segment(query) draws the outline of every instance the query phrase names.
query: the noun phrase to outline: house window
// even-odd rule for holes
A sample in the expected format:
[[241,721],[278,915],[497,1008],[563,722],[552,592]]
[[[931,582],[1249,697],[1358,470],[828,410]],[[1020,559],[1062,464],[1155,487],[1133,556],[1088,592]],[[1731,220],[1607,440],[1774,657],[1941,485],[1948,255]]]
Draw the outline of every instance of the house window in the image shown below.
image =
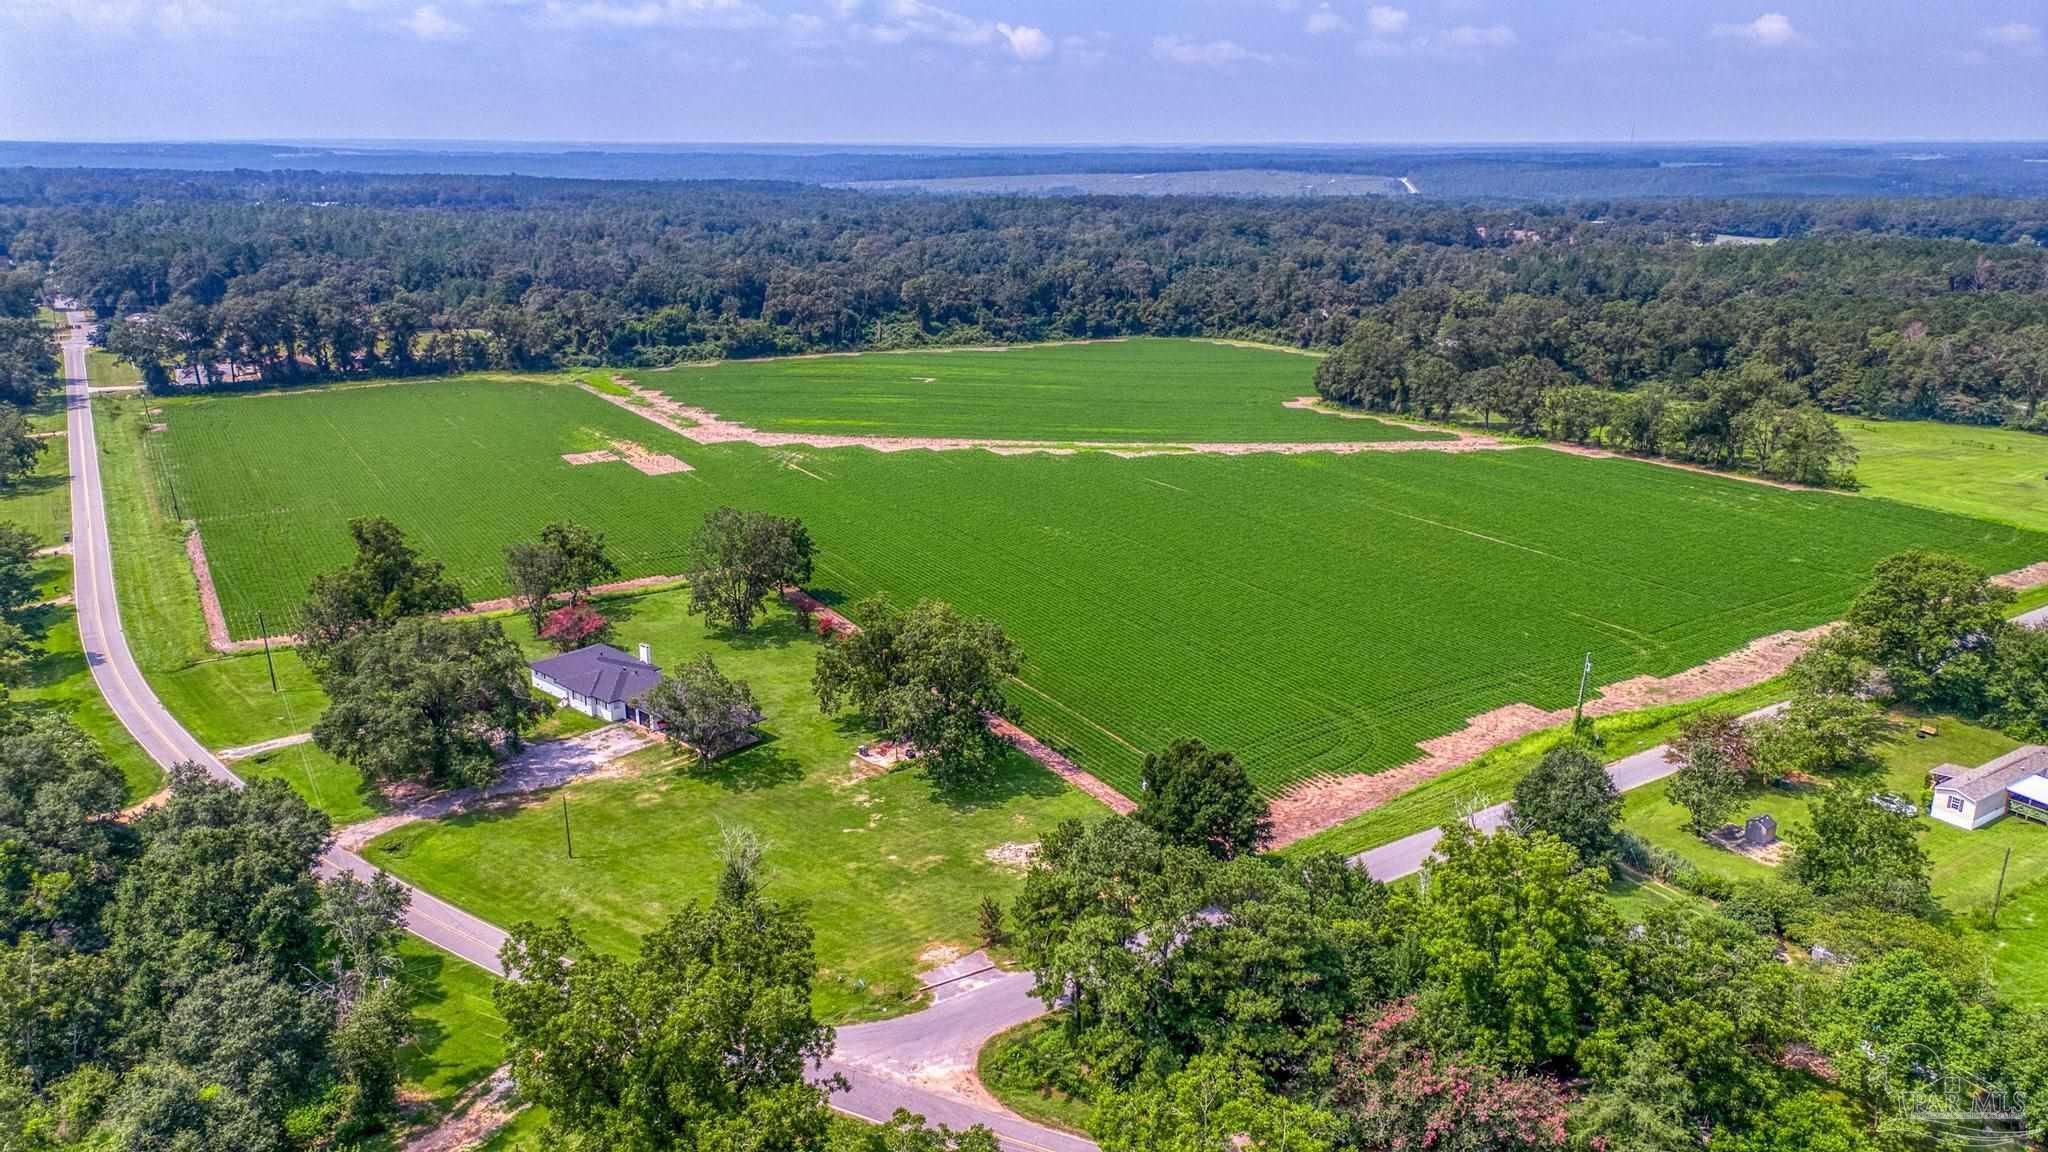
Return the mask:
[[1950,810],[1959,812],[1964,809],[1964,801],[1959,795],[1952,795],[1947,798],[1947,805]]

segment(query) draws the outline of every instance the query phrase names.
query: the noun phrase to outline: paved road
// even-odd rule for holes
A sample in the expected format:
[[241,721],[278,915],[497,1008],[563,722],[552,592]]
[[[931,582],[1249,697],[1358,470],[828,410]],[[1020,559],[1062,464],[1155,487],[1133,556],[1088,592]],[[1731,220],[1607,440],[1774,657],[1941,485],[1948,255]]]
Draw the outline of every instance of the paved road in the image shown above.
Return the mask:
[[[1030,975],[1013,973],[965,979],[937,991],[932,1008],[890,1021],[841,1029],[839,1049],[826,1069],[847,1076],[852,1090],[834,1096],[834,1107],[869,1120],[884,1121],[899,1107],[958,1128],[985,1124],[1014,1152],[1094,1152],[1095,1144],[1022,1120],[970,1091],[944,1090],[929,1080],[943,1064],[973,1066],[973,1055],[989,1036],[1041,1013],[1043,1005],[1029,997]],[[99,689],[125,727],[161,766],[195,762],[214,778],[239,788],[244,782],[171,716],[143,677],[127,645],[116,600],[92,411],[86,381],[86,313],[70,312],[71,331],[63,343],[72,481],[73,532],[77,617],[86,657]],[[499,975],[505,974],[496,957],[506,937],[502,930],[410,885],[406,927],[423,940]],[[367,879],[380,871],[356,853],[333,846],[322,856],[318,868],[323,877],[349,873]]]
[[[239,788],[244,782],[170,715],[138,669],[127,644],[116,599],[93,413],[87,386],[85,312],[69,312],[70,331],[62,343],[66,390],[70,463],[75,602],[82,647],[97,686],[118,718],[150,756],[165,768],[191,761],[215,779]],[[417,936],[461,958],[502,975],[496,954],[504,939],[503,931],[408,885],[411,898],[406,927]],[[355,853],[331,848],[320,860],[320,874],[330,876],[345,872],[368,878],[378,871]]]
[[2048,605],[2027,612],[2015,617],[2015,621],[2022,626],[2035,629],[2048,628]]
[[920,1012],[879,1022],[837,1028],[835,1050],[823,1069],[847,1077],[852,1091],[834,1096],[834,1107],[873,1119],[886,1118],[899,1106],[959,1130],[980,1122],[997,1132],[1005,1147],[1026,1152],[1095,1152],[1094,1142],[1009,1115],[982,1087],[974,1074],[980,1050],[991,1036],[1043,1014],[1045,1005],[1030,994],[1034,979],[1029,972],[1005,972],[989,967],[986,955],[978,952],[933,975],[936,981],[958,976],[933,989],[931,1005]]
[[[1439,829],[1432,828],[1380,846],[1350,858],[1353,864],[1364,868],[1376,879],[1387,882],[1418,872],[1431,855],[1442,834]],[[1608,773],[1619,791],[1628,791],[1671,775],[1679,767],[1668,759],[1669,744],[1661,744],[1616,761],[1608,766]],[[1505,822],[1508,804],[1503,803],[1475,812],[1472,818],[1473,826],[1488,833],[1496,830]],[[1782,704],[1774,704],[1743,716],[1745,721],[1772,715],[1782,708]]]

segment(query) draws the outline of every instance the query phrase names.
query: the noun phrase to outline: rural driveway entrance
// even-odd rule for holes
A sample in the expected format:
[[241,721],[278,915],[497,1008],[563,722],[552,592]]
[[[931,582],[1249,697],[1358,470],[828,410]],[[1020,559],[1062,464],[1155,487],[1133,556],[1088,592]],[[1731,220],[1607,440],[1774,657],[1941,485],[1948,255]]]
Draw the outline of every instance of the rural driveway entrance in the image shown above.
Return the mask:
[[381,816],[344,827],[336,832],[336,844],[350,851],[359,851],[371,840],[391,830],[416,821],[454,816],[493,799],[554,788],[597,770],[615,760],[654,744],[658,738],[642,729],[615,722],[603,728],[558,741],[532,745],[509,761],[499,778],[485,787],[441,792]]
[[[994,1035],[1045,1013],[1044,1004],[1030,994],[1034,981],[1030,972],[1005,972],[992,968],[985,953],[977,952],[932,973],[932,1004],[921,1012],[875,1023],[838,1027],[833,1055],[823,1065],[824,1072],[844,1075],[853,1087],[833,1098],[834,1107],[865,1117],[886,1117],[899,1106],[956,1128],[986,1123],[999,1134],[1005,1147],[1034,1152],[1095,1152],[1097,1145],[1086,1139],[1011,1116],[981,1085],[975,1073],[980,1048]],[[1001,1124],[991,1123],[991,1114],[1003,1116]]]
[[[1365,869],[1376,879],[1387,882],[1418,872],[1433,852],[1442,835],[1441,829],[1431,828],[1353,856],[1349,862]],[[1661,744],[1611,763],[1607,770],[1617,790],[1625,792],[1659,780],[1676,772],[1678,765],[1669,759],[1670,745]],[[1502,803],[1478,811],[1471,816],[1472,826],[1490,834],[1506,822],[1508,804]],[[1748,721],[1776,714],[1784,705],[1774,704],[1745,715],[1740,719]]]

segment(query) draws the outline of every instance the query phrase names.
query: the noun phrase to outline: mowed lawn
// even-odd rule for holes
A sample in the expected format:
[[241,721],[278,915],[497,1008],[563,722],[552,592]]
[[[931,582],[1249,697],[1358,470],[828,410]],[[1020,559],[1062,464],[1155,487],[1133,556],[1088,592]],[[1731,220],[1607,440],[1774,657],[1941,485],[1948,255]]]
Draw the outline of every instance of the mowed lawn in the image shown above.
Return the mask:
[[[1569,707],[1582,652],[1593,652],[1596,683],[1677,672],[1765,634],[1837,618],[1878,559],[1913,545],[1951,550],[1992,571],[2048,558],[2048,535],[1881,500],[1787,491],[1620,460],[1591,460],[1535,448],[1498,453],[1117,457],[1102,453],[1000,457],[984,452],[781,451],[740,444],[698,446],[564,383],[474,378],[284,395],[166,402],[152,446],[166,500],[200,523],[233,630],[255,635],[259,609],[273,631],[287,628],[310,577],[346,563],[350,516],[387,514],[481,598],[503,595],[502,548],[552,520],[573,519],[603,529],[626,576],[677,573],[703,512],[724,503],[802,516],[819,548],[814,590],[829,599],[934,596],[1002,622],[1026,655],[1015,694],[1028,728],[1132,795],[1143,751],[1188,734],[1236,751],[1269,791],[1320,773],[1375,771],[1413,758],[1416,742],[1459,728],[1466,718],[1512,702]],[[692,463],[694,472],[648,477],[619,462],[571,467],[560,456],[625,438]]]
[[[863,735],[852,724],[820,714],[809,684],[819,641],[780,608],[750,637],[716,637],[685,613],[686,591],[604,600],[620,644],[651,643],[656,661],[672,667],[699,652],[710,652],[727,675],[748,681],[765,716],[763,742],[706,766],[692,766],[660,746],[635,755],[624,778],[590,780],[486,814],[402,827],[371,843],[369,859],[498,925],[566,916],[597,946],[624,953],[686,903],[710,897],[724,829],[747,827],[766,840],[767,887],[780,897],[804,902],[817,936],[819,1009],[839,1020],[891,1014],[910,1004],[930,949],[977,947],[977,907],[984,895],[1008,900],[1021,883],[1022,868],[989,856],[991,850],[1035,842],[1059,820],[1103,815],[1102,807],[1019,754],[1009,757],[993,787],[968,793],[940,793],[913,771],[866,777],[851,762]],[[512,617],[507,628],[532,647],[523,618]]]
[[[1882,753],[1882,771],[1858,780],[1867,787],[1898,793],[1922,808],[1920,843],[1931,859],[1934,893],[1954,912],[1988,911],[1995,894],[2006,849],[2013,850],[2005,884],[2008,895],[2037,882],[2048,882],[2048,827],[2010,818],[1970,832],[1924,816],[1928,769],[1945,762],[1974,767],[2018,746],[2017,740],[1951,716],[1900,718],[1898,733]],[[1754,879],[1777,875],[1778,869],[1704,842],[1685,830],[1686,811],[1668,800],[1667,779],[1631,792],[1624,799],[1624,824],[1654,844],[1681,855],[1700,868],[1733,879]],[[1777,819],[1781,837],[1793,826],[1805,823],[1818,786],[1803,788],[1780,786],[1756,790],[1746,797],[1736,820],[1764,812]],[[1934,723],[1939,734],[1931,738],[1916,738],[1912,728],[1923,722]]]
[[1916,421],[1880,421],[1855,419],[1842,421],[1860,456],[1855,472],[1862,489],[1869,494],[2048,531],[2048,435],[2003,429]]
[[846,355],[699,364],[630,375],[678,400],[762,430],[860,435],[993,438],[1069,441],[1219,442],[1236,441],[1356,441],[1446,438],[1372,420],[1349,420],[1284,407],[1285,402],[1312,393],[1316,358],[1274,349],[1240,347],[1196,340],[1135,339],[1091,344]]

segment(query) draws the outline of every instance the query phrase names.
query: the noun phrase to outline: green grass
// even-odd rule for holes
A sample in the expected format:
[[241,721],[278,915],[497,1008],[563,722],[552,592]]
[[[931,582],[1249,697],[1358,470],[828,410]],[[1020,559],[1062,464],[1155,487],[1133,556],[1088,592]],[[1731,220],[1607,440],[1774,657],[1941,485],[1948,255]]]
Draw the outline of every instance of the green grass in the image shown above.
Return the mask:
[[[2048,878],[2048,828],[2009,818],[1975,831],[1965,831],[1921,815],[1915,823],[1922,829],[1921,844],[1930,857],[1933,892],[1954,912],[1972,912],[1988,908],[1997,885],[1999,869],[2007,848],[2014,850],[2006,882],[2009,892]],[[1973,767],[2017,746],[2016,740],[1948,715],[1930,718],[1940,731],[1934,738],[1916,738],[1910,730],[1928,718],[1902,720],[1896,737],[1883,749],[1881,770],[1861,779],[1867,786],[1899,793],[1925,810],[1926,770],[1945,761]],[[1703,870],[1732,879],[1757,879],[1777,874],[1774,868],[1701,841],[1685,829],[1686,811],[1668,801],[1666,780],[1629,793],[1624,802],[1624,825],[1654,844],[1674,852]],[[1781,835],[1806,819],[1816,786],[1756,789],[1746,797],[1737,818],[1767,812],[1778,821]]]
[[[50,607],[27,612],[18,621],[44,653],[28,670],[22,683],[10,686],[9,697],[19,704],[66,716],[95,741],[124,776],[130,800],[141,799],[160,788],[163,774],[119,722],[101,696],[84,657],[72,608]],[[10,521],[32,530],[47,546],[63,542],[70,528],[68,444],[62,437],[49,439],[33,473],[0,491],[0,521]],[[64,557],[52,557],[40,562],[39,594],[48,600],[71,592],[71,561]],[[51,411],[57,412],[56,423],[62,426],[61,403],[48,400],[31,413],[38,426],[47,426]]]
[[0,520],[11,521],[33,532],[46,547],[62,543],[70,529],[69,468],[66,439],[54,436],[46,440],[32,472],[0,488]]
[[2019,593],[2010,610],[2013,615],[2044,606],[2048,606],[2048,583],[2025,590]]
[[1085,1134],[1093,1109],[1092,1102],[1071,1096],[1057,1088],[1039,1082],[1027,1066],[1017,1066],[1016,1061],[1032,1040],[1057,1024],[1043,1017],[1017,1026],[991,1037],[978,1054],[977,1073],[984,1087],[1005,1106],[1022,1117],[1056,1129]]
[[2037,1007],[2048,1006],[2048,881],[2039,881],[2021,889],[2008,888],[1996,929],[1990,930],[1988,940],[1992,975],[2002,997],[2017,1004]]
[[1372,420],[1344,420],[1283,407],[1284,402],[1313,392],[1314,358],[1191,340],[1136,339],[1103,344],[849,355],[758,361],[728,361],[633,374],[634,378],[683,402],[763,430],[857,435],[932,436],[1098,442],[1344,441],[1443,438]]
[[1625,869],[1610,868],[1610,879],[1605,895],[1624,917],[1635,922],[1643,922],[1652,912],[1697,899],[1661,881],[1638,875]]
[[[164,402],[161,467],[170,504],[199,520],[235,633],[285,626],[312,575],[345,564],[350,516],[388,514],[478,598],[503,594],[502,547],[564,517],[604,530],[625,576],[677,572],[702,512],[723,502],[803,516],[819,549],[813,588],[830,600],[886,590],[900,597],[935,596],[1003,623],[1026,656],[1016,694],[1029,728],[1114,785],[1134,794],[1141,752],[1187,734],[1236,751],[1262,786],[1274,791],[1323,772],[1375,771],[1413,758],[1416,744],[1508,702],[1569,706],[1581,651],[1592,650],[1600,682],[1676,672],[1779,629],[1808,627],[1837,617],[1879,558],[1911,545],[1945,548],[1998,571],[2048,556],[2048,536],[1884,501],[1790,492],[1620,460],[1591,460],[1538,449],[1452,456],[1430,453],[1123,459],[1100,454],[1003,458],[980,452],[881,454],[862,449],[799,453],[688,442],[560,381],[463,379],[410,385]],[[570,467],[559,456],[623,437],[692,462],[691,473],[650,478],[617,463]],[[188,595],[172,538],[173,565],[158,576]]]
[[407,935],[399,945],[403,979],[412,988],[415,1037],[400,1053],[400,1076],[410,1091],[443,1108],[460,1092],[488,1077],[506,1058],[503,1041],[504,1023],[491,1000],[495,977]]
[[[1561,725],[1497,747],[1468,764],[1444,773],[1356,818],[1299,841],[1285,850],[1291,854],[1328,851],[1351,855],[1445,823],[1465,811],[1507,801],[1519,781],[1540,762],[1544,754],[1565,740],[1569,729]],[[1602,755],[1610,762],[1669,741],[1684,718],[1701,712],[1718,710],[1742,714],[1774,702],[1785,694],[1780,682],[1774,679],[1754,687],[1683,703],[1601,717],[1593,722],[1604,743]]]
[[[294,650],[279,648],[272,653],[279,691],[271,692],[269,668],[262,652],[225,657],[208,649],[195,581],[182,545],[183,527],[158,500],[158,488],[148,479],[150,424],[146,397],[101,397],[94,400],[117,594],[130,647],[151,686],[172,713],[203,743],[214,749],[243,746],[307,730],[326,706],[326,698]],[[237,763],[235,770],[246,778],[278,776],[340,824],[373,816],[376,807],[357,772],[307,744]]]
[[[857,780],[848,765],[863,734],[850,723],[821,716],[809,687],[817,641],[779,608],[755,636],[714,638],[684,612],[686,593],[663,592],[603,602],[623,643],[650,642],[658,663],[674,664],[701,650],[713,654],[726,674],[749,681],[764,712],[767,740],[699,769],[686,768],[662,746],[637,754],[626,778],[591,780],[488,813],[400,828],[373,842],[365,853],[373,862],[496,924],[568,916],[595,946],[623,953],[690,900],[709,897],[723,827],[749,826],[767,841],[768,886],[775,894],[807,903],[821,969],[815,996],[820,1013],[839,1021],[903,1011],[915,991],[920,952],[935,944],[975,947],[978,903],[986,894],[1008,899],[1022,875],[987,859],[986,851],[1006,843],[1035,841],[1061,819],[1097,817],[1101,807],[1032,762],[1012,755],[989,790],[968,796],[942,796],[913,771]],[[575,856],[565,855],[561,797],[567,798]],[[534,648],[523,618],[513,617],[507,629]]]
[[1843,427],[1860,454],[1855,474],[1863,490],[1869,494],[2040,530],[2048,530],[2048,435],[2000,429],[1920,421],[1843,420]]
[[102,349],[94,348],[88,350],[88,375],[91,385],[98,387],[122,387],[142,384],[140,371],[133,365]]

